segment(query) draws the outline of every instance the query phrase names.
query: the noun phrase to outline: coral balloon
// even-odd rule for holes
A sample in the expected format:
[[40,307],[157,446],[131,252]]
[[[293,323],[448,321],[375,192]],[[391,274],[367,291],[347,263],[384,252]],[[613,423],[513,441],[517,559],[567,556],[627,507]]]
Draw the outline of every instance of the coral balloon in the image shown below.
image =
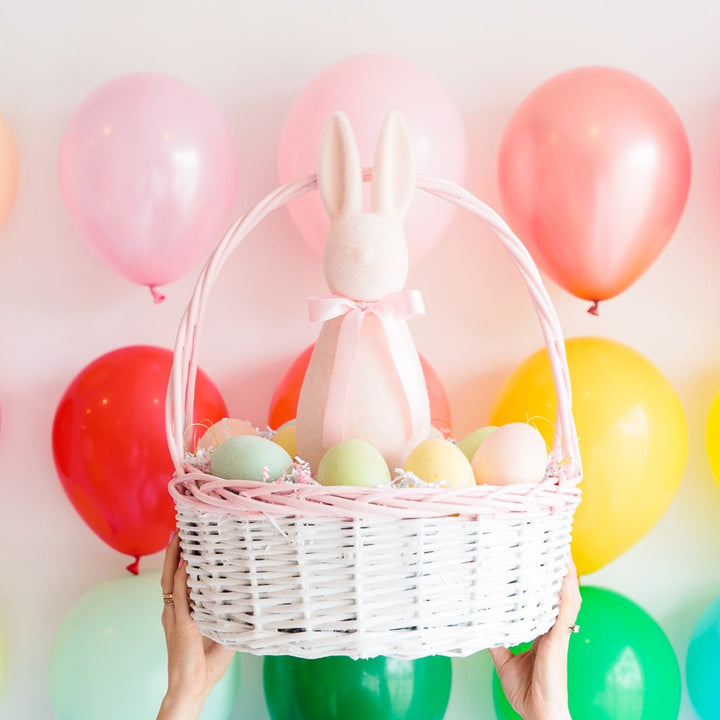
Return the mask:
[[[648,532],[667,509],[677,490],[684,471],[688,448],[688,430],[679,398],[667,379],[645,357],[621,343],[601,338],[575,338],[566,342],[567,358],[573,393],[572,409],[577,429],[583,465],[582,500],[574,517],[572,553],[580,574],[590,573],[604,566],[622,554]],[[492,424],[531,420],[550,444],[557,403],[547,352],[543,350],[530,356],[513,372],[500,391],[492,413]]]
[[711,467],[717,484],[720,485],[720,391],[718,391],[712,403],[707,422],[706,437],[707,449]]
[[[624,596],[607,589],[587,586],[581,588],[582,606],[578,617],[579,633],[570,638],[568,661],[568,686],[570,715],[574,720],[677,720],[681,696],[681,682],[677,659],[670,643],[660,626],[638,605]],[[508,705],[496,675],[492,680],[497,720],[517,720],[521,717]]]
[[[297,96],[286,118],[281,135],[278,152],[279,176],[283,183],[315,173],[322,129],[328,116],[337,111],[344,111],[349,118],[357,139],[361,165],[372,166],[376,140],[384,118],[389,111],[398,110],[403,114],[409,126],[418,173],[437,175],[459,182],[464,180],[467,162],[467,139],[460,112],[438,81],[419,67],[401,58],[382,54],[367,54],[346,59],[327,68],[315,77]],[[424,256],[447,228],[455,211],[455,207],[417,191],[405,224],[411,263]],[[312,193],[289,203],[288,209],[305,242],[317,253],[321,255],[329,223],[318,193]]]
[[411,661],[381,657],[356,660],[347,657],[327,657],[309,660],[286,656],[269,656],[264,659],[263,678],[266,702],[272,720],[403,720],[442,720],[449,700],[452,673],[450,657],[432,656]]
[[[120,720],[155,717],[167,687],[167,655],[162,627],[159,621],[158,601],[160,589],[160,573],[144,573],[137,577],[124,576],[100,583],[78,598],[65,615],[55,635],[49,667],[50,700],[57,720]],[[209,695],[202,714],[203,720],[225,720],[230,717],[237,696],[239,684],[239,664],[236,658],[226,674]]]
[[562,287],[578,297],[596,302],[618,295],[639,278],[663,250],[678,223],[686,204],[691,172],[690,148],[683,124],[669,102],[651,85],[628,72],[606,67],[584,67],[560,74],[541,85],[522,102],[508,123],[499,152],[499,187],[510,224],[528,247],[540,268]]
[[208,254],[230,218],[238,181],[237,153],[231,129],[219,110],[198,90],[177,79],[157,74],[136,74],[119,77],[96,90],[83,101],[70,120],[61,141],[58,164],[61,191],[70,214],[91,245],[112,268],[134,282],[154,288],[180,278]]
[[17,193],[19,178],[19,161],[17,148],[9,126],[0,114],[0,227],[4,224],[13,206]]
[[[268,418],[268,425],[275,429],[296,417],[299,394],[314,346],[313,344],[301,352],[291,364],[278,384],[272,396]],[[426,383],[430,404],[431,424],[440,431],[445,437],[449,437],[451,433],[451,416],[449,404],[445,391],[437,374],[424,357],[420,356],[421,363]]]
[[[115,350],[100,357],[83,369],[67,388],[56,410],[52,436],[55,465],[66,493],[77,511],[92,530],[114,549],[138,558],[166,547],[169,534],[175,525],[174,507],[167,486],[173,471],[165,430],[165,401],[172,359],[171,351],[151,346],[132,346]],[[224,403],[217,389],[203,372],[199,372],[196,385],[195,420],[208,425],[227,415]],[[137,562],[127,569],[137,573]]]
[[693,705],[699,717],[703,720],[720,720],[720,686],[717,681],[720,674],[720,596],[712,602],[699,619],[693,631],[688,650],[686,662],[686,674],[688,690]]

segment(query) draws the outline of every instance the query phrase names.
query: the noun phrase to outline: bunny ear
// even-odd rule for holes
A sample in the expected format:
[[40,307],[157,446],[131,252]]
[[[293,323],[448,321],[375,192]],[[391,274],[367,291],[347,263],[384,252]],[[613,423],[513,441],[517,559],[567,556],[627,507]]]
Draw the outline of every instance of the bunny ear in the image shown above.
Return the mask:
[[409,129],[403,116],[398,111],[392,111],[385,118],[377,144],[372,183],[372,208],[377,213],[402,219],[405,215],[411,202],[415,185],[415,168]]
[[357,146],[349,120],[343,112],[336,112],[326,122],[321,139],[318,163],[318,187],[326,209],[331,220],[339,217],[360,213],[362,208],[362,174]]

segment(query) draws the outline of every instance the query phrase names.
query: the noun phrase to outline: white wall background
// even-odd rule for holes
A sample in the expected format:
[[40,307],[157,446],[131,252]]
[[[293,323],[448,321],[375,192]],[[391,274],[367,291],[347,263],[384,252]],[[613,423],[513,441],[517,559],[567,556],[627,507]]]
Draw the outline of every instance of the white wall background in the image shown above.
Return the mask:
[[[168,300],[154,307],[147,290],[122,279],[94,257],[69,220],[56,181],[57,148],[67,120],[83,97],[105,82],[127,72],[160,71],[183,79],[207,93],[227,116],[236,134],[242,175],[236,208],[238,212],[277,185],[275,151],[280,129],[293,98],[316,73],[341,58],[361,52],[392,52],[416,63],[438,77],[461,109],[470,138],[470,189],[497,208],[496,153],[504,124],[524,96],[551,75],[582,65],[605,64],[628,70],[648,80],[671,101],[686,125],[693,157],[693,181],[685,215],[669,246],[645,276],[621,297],[602,304],[599,319],[585,314],[587,304],[549,287],[567,336],[593,334],[621,340],[644,354],[666,374],[681,396],[690,429],[690,457],[684,481],[670,510],[644,540],[607,568],[584,579],[627,594],[655,617],[670,638],[682,667],[690,635],[698,615],[720,591],[720,497],[707,462],[704,440],[706,414],[720,380],[720,245],[720,44],[720,4],[712,0],[660,3],[649,0],[506,2],[366,0],[362,3],[278,0],[251,3],[241,0],[66,0],[59,2],[0,3],[0,110],[14,130],[21,161],[21,187],[14,211],[0,233],[0,465],[0,622],[7,639],[9,666],[0,718],[52,718],[47,686],[47,666],[54,632],[73,600],[98,582],[123,573],[127,560],[104,545],[84,524],[66,499],[53,466],[50,435],[55,408],[68,383],[91,359],[120,346],[143,343],[170,346],[193,281],[192,276],[166,288]],[[503,253],[473,220],[460,215],[435,251],[412,271],[410,286],[423,288],[430,315],[414,325],[418,345],[440,374],[451,399],[457,435],[483,424],[501,379],[541,342],[526,296]],[[264,423],[270,396],[287,363],[312,339],[315,331],[305,320],[304,297],[324,289],[318,261],[301,241],[286,212],[267,221],[230,262],[216,289],[213,307],[232,321],[231,334],[209,324],[200,362],[224,394],[232,414]],[[491,716],[486,695],[471,678],[489,673],[486,660],[480,657],[455,665],[455,685],[447,720]],[[237,718],[265,718],[258,661],[247,657]],[[680,718],[695,718],[685,694]],[[159,555],[142,561],[145,568],[159,568]]]

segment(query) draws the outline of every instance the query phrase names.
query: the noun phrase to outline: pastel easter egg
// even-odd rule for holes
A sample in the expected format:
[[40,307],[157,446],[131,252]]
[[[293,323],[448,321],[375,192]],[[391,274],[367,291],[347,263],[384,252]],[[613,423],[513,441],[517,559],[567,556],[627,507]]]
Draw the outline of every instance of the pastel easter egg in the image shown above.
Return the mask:
[[297,457],[297,444],[296,421],[292,420],[280,426],[272,437],[272,441],[283,447],[291,458]]
[[198,442],[198,449],[209,450],[216,448],[223,442],[232,437],[242,435],[257,435],[257,431],[250,422],[233,418],[224,418],[209,427]]
[[427,483],[439,483],[441,487],[456,488],[473,486],[475,481],[471,465],[461,450],[453,443],[443,438],[430,438],[418,444],[411,452],[404,466],[404,470],[412,473],[417,477]]
[[474,430],[458,442],[458,446],[465,455],[470,462],[478,448],[481,444],[493,431],[497,429],[497,426],[487,426]]
[[213,453],[211,457],[211,474],[226,479],[239,479],[260,482],[265,481],[272,482],[278,480],[292,463],[292,459],[281,446],[265,438],[255,435],[239,435],[230,438],[221,443]]
[[542,435],[531,424],[515,422],[500,426],[481,443],[472,459],[472,466],[477,484],[507,485],[517,483],[537,483],[543,480],[548,462],[547,449]]
[[350,438],[342,441],[334,445],[326,451],[319,463],[316,478],[320,484],[328,486],[348,485],[374,487],[389,485],[391,480],[390,472],[387,464],[380,451],[371,444],[362,440]]

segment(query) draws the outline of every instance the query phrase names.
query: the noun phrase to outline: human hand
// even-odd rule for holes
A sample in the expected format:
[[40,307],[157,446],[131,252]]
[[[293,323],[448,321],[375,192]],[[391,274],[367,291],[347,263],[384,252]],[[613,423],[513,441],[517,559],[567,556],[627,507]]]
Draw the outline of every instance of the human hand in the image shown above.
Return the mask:
[[526,720],[564,720],[569,718],[567,683],[567,661],[570,635],[578,628],[575,624],[580,607],[581,600],[576,569],[571,559],[561,589],[559,614],[553,627],[544,635],[536,639],[528,651],[515,655],[507,648],[489,649],[505,695],[512,708]]
[[168,654],[168,688],[156,720],[195,720],[200,717],[203,706],[211,690],[224,675],[234,656],[233,651],[202,636],[193,621],[190,612],[185,561],[180,562],[180,545],[179,536],[175,534],[166,551],[161,581],[164,604],[162,614],[162,624],[164,629]]

